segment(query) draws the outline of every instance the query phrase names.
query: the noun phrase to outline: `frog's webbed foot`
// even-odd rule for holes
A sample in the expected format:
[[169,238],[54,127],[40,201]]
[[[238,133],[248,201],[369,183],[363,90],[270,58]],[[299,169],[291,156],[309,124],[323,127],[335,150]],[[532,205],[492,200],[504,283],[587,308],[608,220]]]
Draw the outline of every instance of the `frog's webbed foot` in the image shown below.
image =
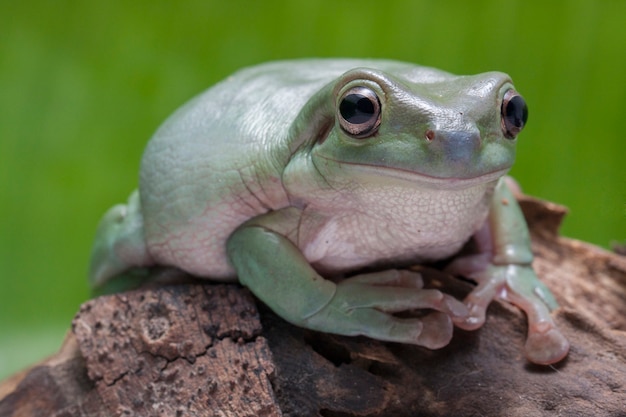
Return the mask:
[[[517,306],[526,313],[528,321],[528,334],[524,350],[526,356],[531,362],[539,364],[549,364],[557,362],[567,355],[569,348],[569,343],[558,329],[551,317],[550,311],[558,307],[557,303],[548,288],[540,281],[531,267],[526,265],[493,265],[489,264],[481,271],[475,271],[466,275],[477,281],[478,285],[465,299],[465,303],[471,313],[465,320],[454,322],[458,327],[468,330],[476,329],[484,324],[487,307],[495,297],[509,302]],[[452,263],[450,270],[458,269],[464,262],[468,266],[477,266],[479,257],[472,259],[461,259],[456,263]]]
[[478,328],[484,323],[486,310],[491,301],[496,297],[516,305],[526,313],[528,321],[528,332],[525,348],[526,357],[531,361],[538,364],[548,364],[557,362],[567,355],[570,345],[557,328],[549,313],[558,306],[549,289],[538,278],[532,268],[533,255],[531,250],[530,235],[522,212],[513,194],[511,187],[519,192],[519,186],[508,184],[512,181],[503,178],[497,183],[491,201],[488,219],[484,226],[474,236],[479,253],[454,260],[447,268],[447,272],[466,276],[475,280],[478,285],[464,300],[471,314],[464,320],[454,322],[459,327],[470,330]]
[[[464,320],[468,313],[466,306],[452,297],[432,289],[423,289],[423,284],[420,274],[408,271],[389,270],[381,272],[360,275],[338,282],[335,295],[327,305],[306,320],[308,327],[322,329],[332,323],[332,332],[348,335],[363,335],[381,340],[420,345],[432,349],[441,348],[449,343],[453,330],[453,321]],[[414,309],[431,309],[436,311],[420,318],[399,318],[392,314]]]
[[140,198],[138,191],[134,191],[130,196],[127,204],[120,204],[109,209],[100,222],[92,251],[90,270],[90,282],[96,293],[106,293],[135,287],[140,283],[151,279],[144,268],[152,265],[153,261],[147,249],[144,238],[144,229]]

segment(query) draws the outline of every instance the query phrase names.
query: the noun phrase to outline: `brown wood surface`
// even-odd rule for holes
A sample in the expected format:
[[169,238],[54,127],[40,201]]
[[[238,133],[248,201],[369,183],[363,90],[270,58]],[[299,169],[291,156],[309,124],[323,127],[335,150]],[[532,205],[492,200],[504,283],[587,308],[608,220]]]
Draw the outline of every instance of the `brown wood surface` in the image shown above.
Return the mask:
[[[333,417],[370,416],[626,416],[626,257],[583,243],[558,236],[557,231],[565,209],[553,204],[523,197],[521,203],[531,228],[536,271],[554,292],[562,307],[553,315],[572,346],[568,358],[554,366],[530,365],[521,354],[527,325],[521,312],[507,304],[496,302],[489,308],[487,324],[477,332],[456,331],[450,346],[433,352],[419,347],[322,334],[293,327],[256,302],[247,290],[235,285],[189,284],[139,290],[123,294],[101,297],[85,303],[75,317],[63,347],[56,355],[0,383],[0,416],[312,416]],[[462,297],[470,286],[431,267],[420,269],[428,284]]]

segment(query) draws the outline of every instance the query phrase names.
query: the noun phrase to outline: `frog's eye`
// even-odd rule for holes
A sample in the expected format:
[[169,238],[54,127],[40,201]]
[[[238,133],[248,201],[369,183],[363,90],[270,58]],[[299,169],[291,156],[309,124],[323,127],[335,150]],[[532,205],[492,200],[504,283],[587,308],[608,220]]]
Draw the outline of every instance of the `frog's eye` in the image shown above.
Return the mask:
[[501,108],[502,122],[502,127],[504,135],[507,138],[512,139],[516,137],[526,124],[528,116],[528,109],[525,100],[515,90],[511,89],[504,94]]
[[338,116],[339,122],[344,131],[357,138],[363,138],[374,134],[380,125],[381,113],[381,107],[379,99],[375,92],[368,88],[364,87],[354,87],[345,92],[340,101],[338,109]]

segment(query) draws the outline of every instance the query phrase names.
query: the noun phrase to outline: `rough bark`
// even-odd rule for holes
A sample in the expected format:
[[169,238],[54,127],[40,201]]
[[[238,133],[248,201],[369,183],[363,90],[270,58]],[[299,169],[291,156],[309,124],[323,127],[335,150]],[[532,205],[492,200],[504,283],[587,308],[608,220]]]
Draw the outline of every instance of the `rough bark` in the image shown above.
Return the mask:
[[[572,346],[569,356],[558,365],[545,367],[529,364],[521,354],[527,322],[516,308],[497,302],[490,307],[486,326],[475,332],[456,331],[451,345],[433,352],[418,347],[316,333],[291,326],[263,307],[244,289],[234,285],[195,284],[146,289],[94,299],[84,304],[76,316],[63,348],[55,356],[0,383],[0,416],[320,416],[325,417],[376,416],[626,416],[626,258],[577,241],[557,236],[558,227],[565,211],[562,207],[525,197],[521,202],[532,232],[536,271],[555,293],[562,307],[553,315]],[[462,297],[470,285],[432,268],[420,268],[428,283]]]

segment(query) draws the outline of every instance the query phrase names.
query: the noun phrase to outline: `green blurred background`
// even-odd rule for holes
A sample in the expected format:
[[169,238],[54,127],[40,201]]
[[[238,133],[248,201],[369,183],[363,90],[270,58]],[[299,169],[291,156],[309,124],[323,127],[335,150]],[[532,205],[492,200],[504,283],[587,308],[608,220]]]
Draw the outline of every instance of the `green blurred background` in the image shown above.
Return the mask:
[[239,68],[268,60],[311,56],[387,57],[438,67],[456,73],[474,73],[497,69],[509,73],[530,105],[529,125],[520,138],[517,164],[512,172],[528,193],[570,206],[571,212],[563,226],[563,234],[606,246],[626,238],[626,142],[623,136],[626,93],[626,1],[404,1],[208,1],[79,1],[3,1],[0,6],[0,378],[56,350],[80,303],[89,297],[85,274],[94,229],[101,214],[114,203],[123,202],[136,185],[139,160],[145,143],[163,119],[189,98]]

